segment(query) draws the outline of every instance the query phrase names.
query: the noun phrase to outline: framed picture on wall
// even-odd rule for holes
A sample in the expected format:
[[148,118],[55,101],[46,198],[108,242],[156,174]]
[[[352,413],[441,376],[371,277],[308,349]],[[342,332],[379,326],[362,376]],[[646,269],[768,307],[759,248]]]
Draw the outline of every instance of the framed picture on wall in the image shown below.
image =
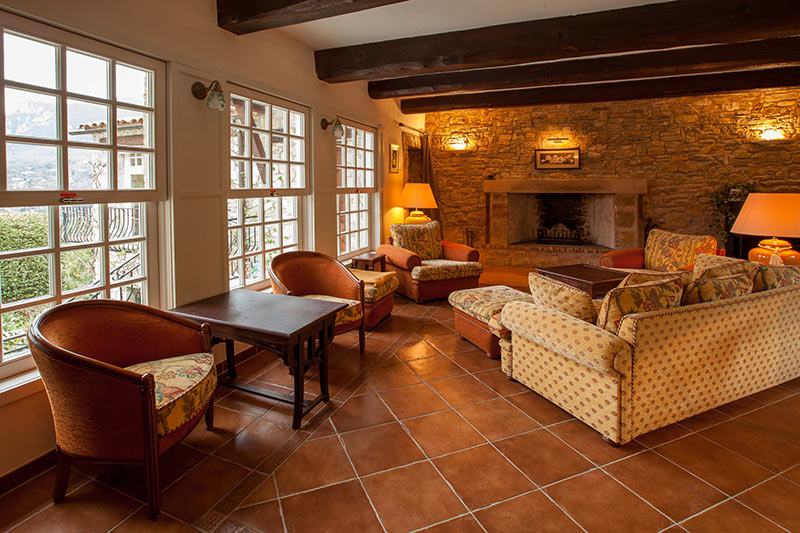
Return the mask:
[[390,144],[389,157],[389,173],[399,173],[399,145],[395,144]]
[[535,170],[550,169],[580,169],[580,148],[560,148],[558,149],[545,149],[535,150]]

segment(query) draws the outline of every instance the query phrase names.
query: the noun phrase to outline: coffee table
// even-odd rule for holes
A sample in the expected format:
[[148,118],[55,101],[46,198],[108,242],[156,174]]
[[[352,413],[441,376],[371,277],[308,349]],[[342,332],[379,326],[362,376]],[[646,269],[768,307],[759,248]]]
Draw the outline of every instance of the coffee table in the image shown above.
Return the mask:
[[619,284],[628,274],[624,272],[593,265],[577,264],[552,267],[536,268],[538,273],[578,288],[590,294],[593,299],[604,295]]
[[[220,384],[246,392],[293,405],[292,429],[299,429],[303,417],[321,402],[329,402],[327,348],[334,336],[335,313],[345,308],[347,304],[251,291],[241,289],[174,308],[170,312],[196,322],[207,323],[211,326],[212,343],[226,342],[227,373],[218,380]],[[294,396],[281,394],[237,380],[234,355],[234,340],[243,342],[278,353],[294,378]],[[320,394],[312,400],[304,400],[304,377],[307,369],[315,364],[319,365]]]

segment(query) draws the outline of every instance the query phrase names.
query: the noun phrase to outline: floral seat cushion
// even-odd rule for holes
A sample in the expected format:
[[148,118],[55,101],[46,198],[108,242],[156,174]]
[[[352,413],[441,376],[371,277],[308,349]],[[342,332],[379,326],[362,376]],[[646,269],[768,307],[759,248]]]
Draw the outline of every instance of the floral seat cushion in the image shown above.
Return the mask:
[[435,259],[431,260],[423,260],[421,265],[413,268],[411,272],[412,280],[423,281],[442,280],[478,276],[482,273],[483,267],[481,263],[464,261],[456,261],[440,259]]
[[698,254],[716,254],[717,240],[712,236],[685,235],[654,229],[648,235],[644,256],[644,269],[663,271],[670,271],[692,269]]
[[213,355],[209,353],[192,354],[138,363],[125,368],[139,374],[150,373],[154,376],[155,386],[156,419],[157,435],[163,436],[177,429],[200,413],[211,401],[217,382]]
[[449,295],[448,300],[453,307],[483,322],[488,324],[493,316],[499,313],[508,302],[517,300],[533,302],[532,296],[528,293],[505,286],[499,285],[498,286],[484,287],[454,291]]
[[335,319],[335,326],[351,323],[362,319],[363,311],[361,303],[356,300],[352,300],[328,295],[316,294],[312,294],[310,295],[303,295],[302,298],[307,298],[326,301],[346,303],[348,307],[338,312]]
[[365,285],[364,291],[365,303],[371,303],[377,301],[395,291],[399,285],[399,280],[393,276],[387,281],[377,286],[371,285]]
[[404,249],[409,250],[417,254],[421,260],[437,259],[442,258],[443,254],[440,234],[441,236],[440,226],[438,221],[433,221],[423,224],[394,224],[390,226],[390,232],[394,245]]

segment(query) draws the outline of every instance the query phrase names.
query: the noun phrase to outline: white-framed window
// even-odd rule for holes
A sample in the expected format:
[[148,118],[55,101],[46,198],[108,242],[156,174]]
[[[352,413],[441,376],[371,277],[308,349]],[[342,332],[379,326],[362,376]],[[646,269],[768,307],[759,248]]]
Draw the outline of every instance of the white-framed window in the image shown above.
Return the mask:
[[376,130],[344,121],[345,135],[336,142],[336,181],[337,187],[336,204],[337,254],[340,259],[349,258],[370,249],[372,240],[372,212],[376,187]]
[[[28,326],[42,311],[60,303],[79,299],[112,298],[158,305],[157,250],[149,236],[155,234],[155,201],[165,198],[165,162],[162,155],[165,138],[165,63],[0,11],[0,53],[3,68],[0,80],[4,126],[0,132],[0,323],[3,332],[0,347],[0,378],[33,368],[26,337]],[[126,172],[133,157],[139,157],[138,172]]]
[[228,126],[230,165],[230,177],[227,204],[228,213],[227,222],[229,285],[230,289],[245,287],[259,289],[269,287],[268,266],[273,257],[283,252],[297,250],[303,245],[305,199],[310,191],[309,152],[309,109],[304,106],[232,84],[230,92],[230,120]]

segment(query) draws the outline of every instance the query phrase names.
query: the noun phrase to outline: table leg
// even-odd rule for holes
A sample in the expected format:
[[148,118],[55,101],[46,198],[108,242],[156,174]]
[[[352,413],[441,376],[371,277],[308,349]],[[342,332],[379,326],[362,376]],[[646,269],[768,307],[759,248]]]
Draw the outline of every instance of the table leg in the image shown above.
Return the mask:
[[328,402],[330,398],[329,395],[328,372],[327,342],[326,335],[327,324],[325,324],[319,334],[319,348],[320,352],[319,365],[320,391],[324,402]]
[[295,364],[294,373],[294,393],[293,416],[292,429],[299,429],[301,425],[303,413],[304,401],[304,368],[302,354],[302,340],[300,343],[290,348],[294,353]]
[[237,378],[235,366],[234,341],[229,339],[225,339],[225,345],[227,366],[228,370],[227,377],[233,379]]

